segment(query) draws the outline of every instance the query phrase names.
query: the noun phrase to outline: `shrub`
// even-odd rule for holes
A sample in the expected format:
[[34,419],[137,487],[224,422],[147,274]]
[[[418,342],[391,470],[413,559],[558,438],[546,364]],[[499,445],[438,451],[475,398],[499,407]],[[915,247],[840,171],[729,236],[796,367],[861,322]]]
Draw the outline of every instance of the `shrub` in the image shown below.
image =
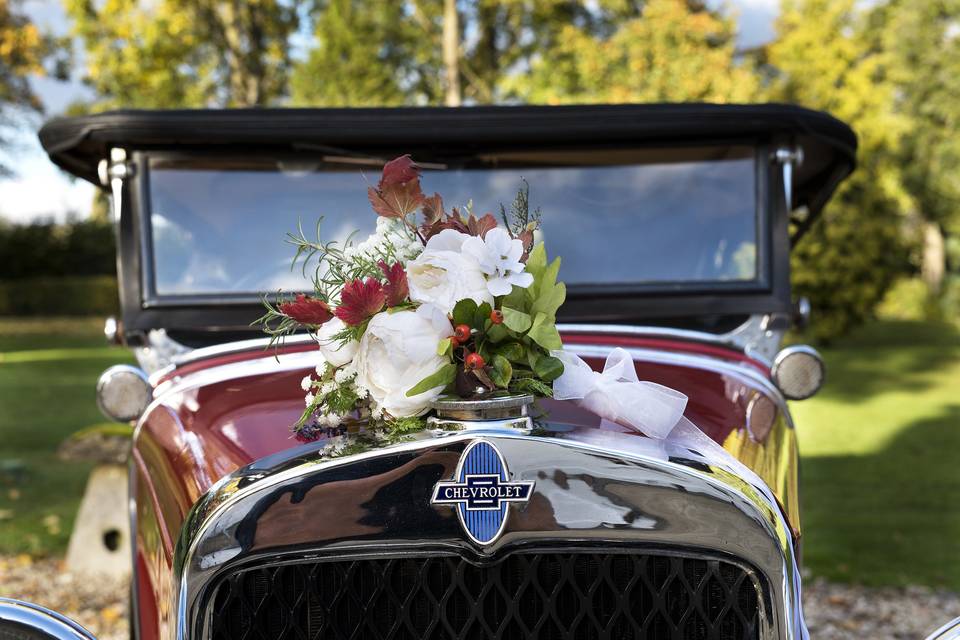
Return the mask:
[[111,276],[78,276],[76,277],[42,277],[0,281],[0,315],[42,315],[59,316],[110,315],[118,312],[119,304],[116,278]]

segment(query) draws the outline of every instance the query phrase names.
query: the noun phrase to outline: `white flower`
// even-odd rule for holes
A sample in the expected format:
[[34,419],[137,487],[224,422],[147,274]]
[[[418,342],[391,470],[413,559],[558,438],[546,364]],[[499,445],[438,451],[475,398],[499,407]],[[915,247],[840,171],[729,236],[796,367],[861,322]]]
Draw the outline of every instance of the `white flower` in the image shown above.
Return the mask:
[[301,388],[305,391],[309,391],[312,385],[313,381],[311,376],[308,375],[302,379],[301,384]]
[[423,246],[417,238],[413,235],[408,226],[398,219],[378,216],[375,232],[358,244],[344,248],[344,254],[347,259],[352,260],[359,258],[378,260],[385,257],[391,248],[394,256],[404,263],[418,255]]
[[492,296],[508,295],[514,285],[523,288],[529,287],[533,282],[533,274],[526,273],[524,264],[520,260],[523,253],[523,243],[518,239],[511,238],[505,229],[498,227],[487,232],[485,237],[471,236],[463,244],[462,251],[476,260],[481,270],[487,277],[487,289]]
[[356,374],[349,365],[348,366],[342,367],[337,370],[334,375],[334,379],[337,384],[344,384],[349,381],[350,378]]
[[336,384],[332,381],[328,381],[322,384],[319,391],[320,395],[326,396],[332,392],[336,389]]
[[444,311],[432,305],[423,305],[415,311],[381,312],[371,319],[361,341],[354,363],[357,373],[357,387],[366,389],[376,406],[396,417],[418,416],[428,410],[430,404],[442,391],[441,386],[409,398],[405,392],[426,377],[436,372],[447,362],[447,358],[437,355],[438,342],[454,333]]
[[358,341],[351,341],[342,345],[333,337],[347,326],[339,318],[334,317],[322,325],[316,332],[316,338],[320,353],[328,363],[336,367],[342,366],[350,362],[355,357]]
[[469,298],[480,304],[484,302],[493,303],[493,297],[488,288],[486,279],[477,260],[461,251],[470,236],[451,229],[445,229],[430,239],[421,254],[407,265],[407,275],[411,299],[416,302],[435,305],[445,313],[450,313],[458,301]]
[[308,392],[305,396],[305,405],[308,407],[312,405],[315,399],[315,398],[314,394]]

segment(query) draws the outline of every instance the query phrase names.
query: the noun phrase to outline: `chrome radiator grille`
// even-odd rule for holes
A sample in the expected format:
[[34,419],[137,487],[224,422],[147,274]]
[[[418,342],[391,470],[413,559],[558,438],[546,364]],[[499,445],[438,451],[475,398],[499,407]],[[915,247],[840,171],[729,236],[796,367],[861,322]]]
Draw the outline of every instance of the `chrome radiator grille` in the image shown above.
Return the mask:
[[593,551],[516,553],[496,562],[478,566],[456,556],[406,557],[383,559],[342,559],[252,568],[233,573],[220,582],[213,596],[209,630],[214,640],[259,639],[451,639],[484,640],[493,639],[584,640],[649,638],[681,640],[757,640],[760,636],[760,596],[757,577],[738,565],[722,560],[652,552]]

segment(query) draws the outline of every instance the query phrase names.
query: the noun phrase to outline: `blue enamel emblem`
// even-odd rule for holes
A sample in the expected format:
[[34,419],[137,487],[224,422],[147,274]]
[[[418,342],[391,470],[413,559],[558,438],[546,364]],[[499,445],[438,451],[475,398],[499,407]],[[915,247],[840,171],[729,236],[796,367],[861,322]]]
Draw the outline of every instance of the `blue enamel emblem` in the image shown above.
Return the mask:
[[453,480],[438,482],[431,500],[432,504],[446,504],[456,508],[460,522],[471,539],[478,544],[488,544],[498,538],[505,527],[509,512],[509,503],[514,502],[526,503],[532,494],[534,482],[511,482],[506,464],[499,450],[490,442],[479,440],[469,445],[461,457]]

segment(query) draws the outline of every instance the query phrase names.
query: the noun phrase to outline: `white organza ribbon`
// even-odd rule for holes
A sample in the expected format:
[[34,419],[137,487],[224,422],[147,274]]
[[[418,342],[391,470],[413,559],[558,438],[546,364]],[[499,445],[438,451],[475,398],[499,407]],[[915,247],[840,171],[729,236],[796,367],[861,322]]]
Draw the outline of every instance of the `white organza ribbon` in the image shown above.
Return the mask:
[[616,348],[608,355],[603,372],[594,372],[584,360],[569,352],[560,350],[551,353],[564,363],[564,373],[553,382],[553,397],[560,400],[577,400],[580,405],[605,419],[632,427],[651,437],[662,439],[666,437],[682,418],[688,397],[677,391],[655,383],[639,380],[632,357],[623,348]]

